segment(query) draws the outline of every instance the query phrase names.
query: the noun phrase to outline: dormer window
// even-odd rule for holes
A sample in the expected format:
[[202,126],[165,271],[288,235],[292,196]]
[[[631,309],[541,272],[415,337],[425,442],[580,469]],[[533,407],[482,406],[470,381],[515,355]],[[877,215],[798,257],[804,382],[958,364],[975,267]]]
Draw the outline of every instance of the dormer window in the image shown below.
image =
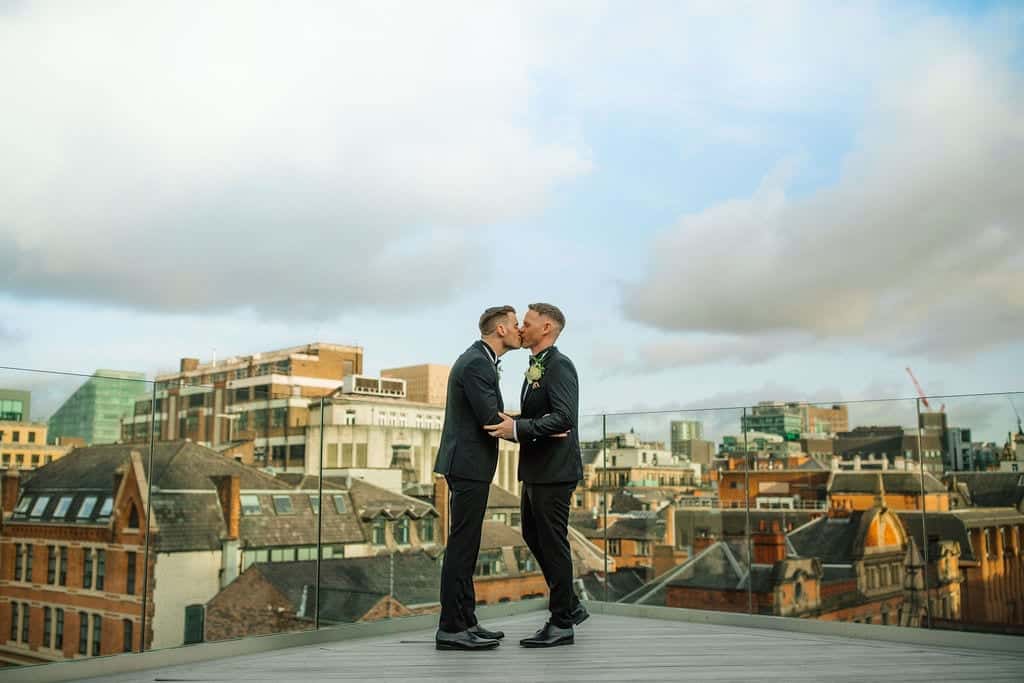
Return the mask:
[[49,502],[51,496],[39,496],[36,500],[30,514],[30,518],[42,518],[43,513]]
[[101,505],[100,510],[97,516],[97,519],[108,519],[111,515],[113,504],[113,497],[105,497]]
[[97,496],[87,496],[82,502],[76,517],[77,520],[84,520],[90,518],[98,499]]

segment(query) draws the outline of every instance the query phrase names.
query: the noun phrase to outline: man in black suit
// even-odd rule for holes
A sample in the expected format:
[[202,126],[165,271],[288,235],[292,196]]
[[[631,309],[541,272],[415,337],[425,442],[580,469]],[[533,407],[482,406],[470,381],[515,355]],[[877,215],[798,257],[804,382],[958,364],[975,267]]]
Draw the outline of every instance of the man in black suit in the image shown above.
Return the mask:
[[519,478],[522,482],[521,511],[523,536],[541,567],[550,592],[550,619],[534,636],[519,641],[525,647],[547,647],[572,644],[574,640],[573,626],[582,623],[589,615],[574,592],[571,549],[568,539],[568,523],[571,495],[583,475],[578,433],[579,388],[577,372],[571,360],[553,345],[566,324],[564,314],[552,304],[537,303],[530,305],[521,327],[522,345],[531,349],[530,365],[525,374],[521,397],[521,415],[515,419],[502,413],[502,423],[486,428],[493,436],[516,440],[520,443]]
[[516,312],[512,306],[488,308],[479,319],[480,338],[458,358],[450,371],[443,429],[434,472],[445,476],[449,487],[450,529],[442,567],[440,596],[441,614],[435,640],[437,649],[477,650],[497,647],[504,633],[484,629],[476,619],[473,577],[478,557],[489,490],[498,463],[498,444],[483,427],[500,422],[499,415],[504,408],[499,385],[499,359],[507,350],[521,348]]

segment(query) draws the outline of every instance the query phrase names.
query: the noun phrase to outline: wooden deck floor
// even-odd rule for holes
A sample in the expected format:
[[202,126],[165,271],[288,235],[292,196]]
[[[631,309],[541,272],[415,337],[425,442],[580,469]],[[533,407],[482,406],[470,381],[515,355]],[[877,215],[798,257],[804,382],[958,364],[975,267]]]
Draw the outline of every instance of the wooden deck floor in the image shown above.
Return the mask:
[[474,653],[435,651],[432,630],[309,646],[88,680],[106,683],[133,681],[302,681],[352,680],[437,681],[680,681],[923,681],[1024,681],[1024,639],[1021,655],[947,649],[828,636],[597,614],[577,629],[576,645],[545,650],[527,650],[518,646],[518,640],[539,628],[543,613],[532,613],[484,624],[506,630],[507,637],[496,651]]

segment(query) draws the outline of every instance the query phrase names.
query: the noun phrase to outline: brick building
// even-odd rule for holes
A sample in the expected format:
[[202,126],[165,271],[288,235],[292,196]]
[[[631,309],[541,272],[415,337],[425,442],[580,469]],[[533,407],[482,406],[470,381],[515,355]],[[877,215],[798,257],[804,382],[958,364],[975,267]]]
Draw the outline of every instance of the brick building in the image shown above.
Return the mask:
[[158,442],[188,438],[197,443],[214,447],[237,440],[253,440],[255,464],[282,469],[304,469],[309,400],[333,392],[343,384],[345,377],[361,374],[363,369],[362,347],[317,343],[302,346],[230,358],[205,364],[194,358],[181,358],[178,372],[156,375],[155,401],[150,397],[136,401],[133,414],[122,423],[122,441],[126,443],[149,443],[151,427]]
[[[0,647],[0,656],[17,663],[118,653],[129,649],[168,647],[202,640],[205,604],[252,564],[315,559],[318,527],[322,523],[323,557],[366,556],[406,549],[438,547],[435,509],[427,503],[356,480],[325,481],[323,506],[313,477],[290,482],[243,465],[189,441],[158,443],[153,454],[152,504],[147,500],[149,461],[126,445],[83,448],[35,472],[26,482],[15,471],[4,474],[2,499],[5,512],[0,542],[0,627],[13,637]],[[142,591],[146,574],[145,521],[149,513],[148,591]],[[143,600],[146,606],[145,633],[142,633]]]

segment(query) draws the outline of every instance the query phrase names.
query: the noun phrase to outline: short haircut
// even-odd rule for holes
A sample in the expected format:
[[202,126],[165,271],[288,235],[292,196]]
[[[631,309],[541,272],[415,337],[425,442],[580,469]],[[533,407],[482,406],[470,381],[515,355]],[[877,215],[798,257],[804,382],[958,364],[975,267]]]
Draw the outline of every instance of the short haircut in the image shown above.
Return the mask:
[[509,305],[504,306],[490,307],[484,311],[479,320],[479,328],[481,335],[489,335],[494,333],[498,324],[504,321],[507,316],[515,313],[515,308]]
[[556,323],[560,331],[564,329],[565,325],[565,317],[561,310],[555,305],[544,303],[532,303],[527,307],[540,315],[548,317]]

